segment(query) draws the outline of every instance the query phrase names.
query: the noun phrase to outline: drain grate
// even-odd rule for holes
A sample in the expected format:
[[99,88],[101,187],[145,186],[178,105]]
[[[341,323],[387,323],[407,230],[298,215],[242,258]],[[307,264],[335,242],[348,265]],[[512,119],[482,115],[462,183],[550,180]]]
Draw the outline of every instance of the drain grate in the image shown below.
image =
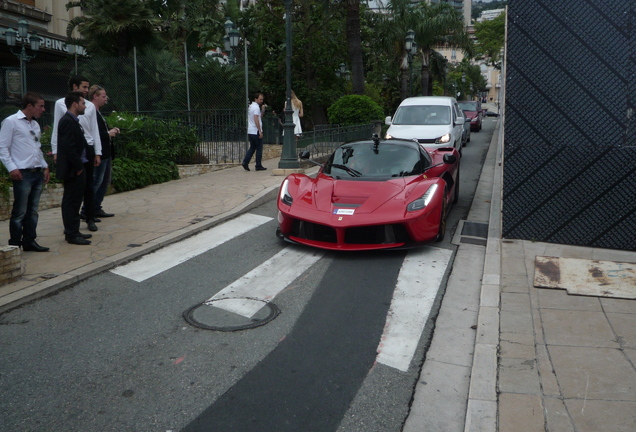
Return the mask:
[[489,225],[486,223],[471,222],[465,221],[461,233],[462,236],[466,236],[477,237],[487,239],[488,237],[488,231]]

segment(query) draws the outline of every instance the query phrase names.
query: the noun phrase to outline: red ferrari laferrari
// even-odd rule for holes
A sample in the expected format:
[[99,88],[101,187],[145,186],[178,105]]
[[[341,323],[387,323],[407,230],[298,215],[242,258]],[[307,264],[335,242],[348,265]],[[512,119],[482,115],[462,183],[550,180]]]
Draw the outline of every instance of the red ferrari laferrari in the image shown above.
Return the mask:
[[446,228],[446,218],[449,207],[458,200],[459,186],[459,154],[455,148],[428,148],[414,141],[393,139],[381,141],[375,136],[373,140],[348,143],[338,147],[323,165],[315,178],[302,174],[291,174],[282,182],[278,197],[278,224],[277,235],[287,241],[332,250],[362,250],[412,247],[443,239]]

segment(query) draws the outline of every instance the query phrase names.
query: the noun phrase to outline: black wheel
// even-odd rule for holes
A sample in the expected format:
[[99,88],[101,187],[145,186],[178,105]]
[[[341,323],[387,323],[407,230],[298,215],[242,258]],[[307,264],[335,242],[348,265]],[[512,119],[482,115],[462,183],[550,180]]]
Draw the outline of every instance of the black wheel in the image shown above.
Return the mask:
[[459,165],[455,183],[455,187],[453,199],[453,204],[457,203],[459,199],[459,190],[460,180],[460,176]]
[[439,228],[437,237],[435,238],[435,242],[439,242],[443,240],[445,236],[446,230],[446,201],[443,201],[441,210]]

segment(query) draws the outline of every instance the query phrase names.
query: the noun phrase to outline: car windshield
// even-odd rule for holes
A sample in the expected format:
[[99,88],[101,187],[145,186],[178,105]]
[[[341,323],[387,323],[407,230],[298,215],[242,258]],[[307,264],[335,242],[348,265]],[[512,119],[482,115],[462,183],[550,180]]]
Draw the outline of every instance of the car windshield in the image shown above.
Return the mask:
[[458,102],[458,104],[461,110],[464,111],[477,111],[477,102]]
[[393,125],[446,125],[451,123],[450,107],[446,106],[401,106],[396,113],[392,122]]
[[425,168],[431,164],[421,157],[418,147],[393,144],[388,142],[381,142],[376,149],[373,143],[357,143],[343,145],[334,152],[327,163],[323,172],[337,179],[360,180],[385,180],[392,177],[401,177],[421,174]]

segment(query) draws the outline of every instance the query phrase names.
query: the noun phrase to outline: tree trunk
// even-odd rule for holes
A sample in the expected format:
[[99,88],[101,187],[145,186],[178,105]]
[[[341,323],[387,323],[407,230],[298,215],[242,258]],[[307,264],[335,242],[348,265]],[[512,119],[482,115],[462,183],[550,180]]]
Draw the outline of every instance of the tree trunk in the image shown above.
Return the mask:
[[400,94],[401,100],[404,100],[408,95],[409,80],[410,70],[408,60],[408,55],[404,53],[400,67],[401,73],[401,79]]
[[360,0],[348,0],[347,3],[346,33],[349,57],[352,65],[352,83],[353,93],[360,95],[364,94],[364,69],[362,53],[360,27]]
[[429,68],[430,53],[427,51],[423,51],[422,54],[421,82],[422,90],[422,96],[427,96],[432,95],[432,86],[429,87],[429,77],[430,73]]

